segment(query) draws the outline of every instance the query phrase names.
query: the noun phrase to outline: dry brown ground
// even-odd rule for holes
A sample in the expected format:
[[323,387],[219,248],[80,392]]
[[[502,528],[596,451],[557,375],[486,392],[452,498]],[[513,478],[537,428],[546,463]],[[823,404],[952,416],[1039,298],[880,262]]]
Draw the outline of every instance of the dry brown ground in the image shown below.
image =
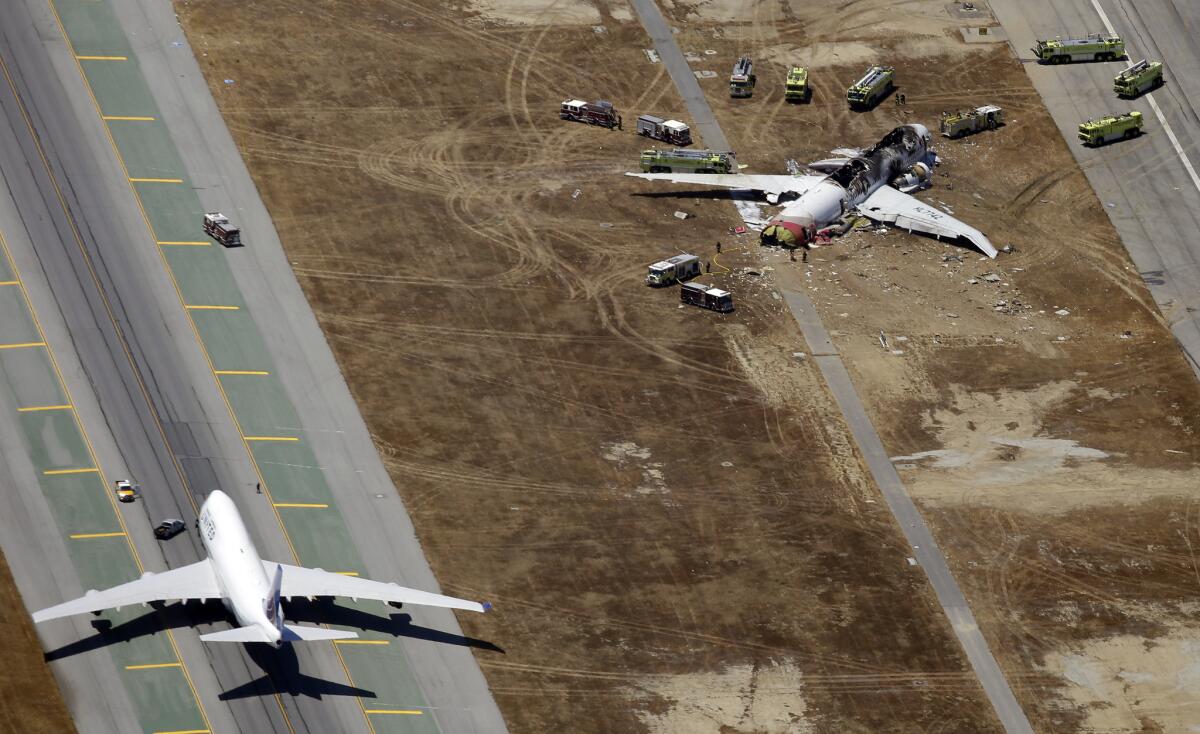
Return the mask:
[[3,664],[0,668],[0,732],[7,734],[61,734],[75,730],[57,684],[44,659],[41,645],[17,589],[6,561],[0,554],[0,638],[3,642]]
[[[720,199],[637,196],[657,189],[622,177],[641,147],[636,137],[557,121],[557,102],[569,95],[611,97],[631,120],[640,110],[687,118],[662,67],[645,60],[646,39],[622,3],[488,1],[469,7],[396,0],[303,3],[194,0],[176,6],[299,275],[416,524],[437,575],[450,590],[496,598],[502,612],[464,627],[506,649],[479,658],[512,731],[879,731],[991,731],[996,727],[924,581],[858,462],[838,414],[812,365],[791,355],[806,348],[774,293],[774,281],[806,288],[819,306],[890,449],[900,462],[1014,686],[1041,731],[1178,725],[1188,713],[1189,636],[1187,599],[1196,581],[1190,546],[1196,388],[1102,210],[1008,49],[962,45],[940,2],[854,2],[834,14],[815,2],[671,5],[684,50],[717,50],[703,66],[725,74],[738,52],[759,58],[760,92],[751,100],[729,101],[720,79],[703,82],[730,141],[755,172],[781,171],[784,158],[823,158],[834,145],[868,145],[900,121],[935,123],[939,110],[991,101],[1005,105],[1011,124],[997,132],[943,145],[938,187],[923,195],[1020,250],[992,264],[963,249],[900,233],[854,233],[803,265],[725,235],[737,217]],[[735,291],[739,311],[727,317],[677,308],[674,291],[649,291],[638,281],[645,263],[683,249],[714,259],[712,280]],[[875,59],[895,64],[910,106],[854,115],[844,109],[843,89]],[[814,104],[783,104],[782,65],[795,58],[814,66]],[[711,242],[720,236],[730,248],[715,259]]]
[[[965,46],[940,2],[907,3],[903,17],[877,3],[854,3],[850,20],[799,3],[754,3],[751,22],[734,28],[700,19],[721,12],[716,4],[676,12],[683,46],[719,50],[711,67],[724,73],[727,60],[741,53],[757,54],[764,87],[751,104],[710,94],[733,146],[760,171],[779,170],[778,160],[825,158],[833,145],[868,145],[897,123],[919,121],[933,126],[941,111],[992,102],[1003,104],[1011,123],[1000,131],[937,144],[943,158],[934,189],[921,196],[986,231],[998,245],[1013,243],[1019,251],[990,263],[971,251],[900,233],[857,233],[813,254],[810,267],[795,267],[769,254],[781,282],[809,290],[843,353],[876,424],[929,518],[992,644],[1038,729],[1048,731],[1181,731],[1200,723],[1200,706],[1195,697],[1195,594],[1200,582],[1195,555],[1198,396],[1196,382],[1086,180],[1008,47]],[[877,59],[894,65],[909,106],[900,110],[890,100],[869,114],[850,114],[841,98],[845,87]],[[783,66],[793,58],[815,64],[816,97],[812,106],[792,107],[782,101]],[[812,48],[841,50],[855,62],[844,65]],[[876,50],[873,58],[858,59],[860,46]]]

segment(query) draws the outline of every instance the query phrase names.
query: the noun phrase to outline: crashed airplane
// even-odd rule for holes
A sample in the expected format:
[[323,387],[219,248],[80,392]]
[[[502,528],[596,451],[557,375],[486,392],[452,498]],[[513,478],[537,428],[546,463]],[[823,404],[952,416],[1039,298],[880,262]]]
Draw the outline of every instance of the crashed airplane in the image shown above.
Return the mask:
[[849,213],[856,212],[874,221],[893,224],[900,228],[949,239],[964,238],[992,259],[998,252],[983,233],[946,213],[925,205],[908,194],[928,188],[937,157],[930,147],[931,137],[927,128],[919,123],[896,127],[868,151],[848,151],[849,156],[810,164],[820,175],[703,174],[687,173],[626,173],[634,177],[762,192],[773,205],[786,200],[782,211],[762,229],[762,244],[790,247],[808,246],[821,234]]

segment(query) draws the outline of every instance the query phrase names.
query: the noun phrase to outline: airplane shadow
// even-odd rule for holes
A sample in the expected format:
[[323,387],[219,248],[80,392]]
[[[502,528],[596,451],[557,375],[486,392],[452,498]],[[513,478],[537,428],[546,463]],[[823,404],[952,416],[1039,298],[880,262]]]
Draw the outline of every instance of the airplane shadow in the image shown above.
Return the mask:
[[218,694],[218,699],[225,701],[279,694],[286,694],[290,696],[305,696],[319,700],[324,696],[352,696],[362,698],[377,698],[373,691],[306,675],[299,670],[298,658],[292,645],[285,645],[279,648],[259,643],[243,643],[247,655],[265,672],[263,676]]
[[[47,661],[60,660],[168,630],[206,624],[229,623],[232,618],[220,603],[171,603],[116,625],[110,619],[96,618],[90,622],[96,634],[44,653]],[[411,614],[393,613],[382,616],[343,606],[330,599],[296,599],[285,604],[286,619],[291,623],[330,624],[401,637],[504,653],[503,649],[489,642],[413,624]],[[231,700],[280,693],[317,698],[324,696],[351,696],[374,698],[375,692],[306,675],[300,672],[297,656],[291,644],[276,648],[268,644],[243,644],[247,654],[264,673],[261,677],[219,694],[220,700]]]
[[390,635],[394,637],[405,637],[443,644],[467,647],[505,654],[503,648],[487,641],[446,632],[413,624],[411,615],[404,613],[390,613],[386,616],[381,616],[349,607],[343,606],[332,600],[318,599],[311,601],[304,599],[296,599],[286,604],[288,620],[304,623],[326,623]]

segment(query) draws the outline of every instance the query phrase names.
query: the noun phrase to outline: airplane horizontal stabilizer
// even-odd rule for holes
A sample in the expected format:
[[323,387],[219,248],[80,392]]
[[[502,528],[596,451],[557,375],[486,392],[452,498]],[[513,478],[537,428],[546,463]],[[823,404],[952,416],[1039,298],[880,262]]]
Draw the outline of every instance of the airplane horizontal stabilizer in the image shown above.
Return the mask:
[[296,626],[284,624],[283,629],[283,642],[347,639],[358,638],[356,632],[318,627]]
[[260,626],[247,626],[206,634],[200,636],[200,640],[206,642],[271,642]]

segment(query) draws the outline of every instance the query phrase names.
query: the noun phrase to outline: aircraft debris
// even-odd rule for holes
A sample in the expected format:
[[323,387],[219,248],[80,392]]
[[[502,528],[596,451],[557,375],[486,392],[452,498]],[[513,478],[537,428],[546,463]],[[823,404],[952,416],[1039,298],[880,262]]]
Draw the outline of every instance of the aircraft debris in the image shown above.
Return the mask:
[[936,161],[929,130],[919,123],[896,127],[869,150],[858,156],[819,162],[831,171],[817,175],[695,174],[667,172],[631,173],[627,175],[654,180],[667,180],[676,183],[717,186],[733,190],[748,189],[764,193],[770,203],[780,203],[785,196],[794,199],[762,229],[761,243],[769,246],[810,247],[816,242],[817,232],[851,211],[878,222],[947,239],[964,238],[973,244],[988,257],[994,258],[997,252],[982,232],[914,198],[906,192],[928,187]]

